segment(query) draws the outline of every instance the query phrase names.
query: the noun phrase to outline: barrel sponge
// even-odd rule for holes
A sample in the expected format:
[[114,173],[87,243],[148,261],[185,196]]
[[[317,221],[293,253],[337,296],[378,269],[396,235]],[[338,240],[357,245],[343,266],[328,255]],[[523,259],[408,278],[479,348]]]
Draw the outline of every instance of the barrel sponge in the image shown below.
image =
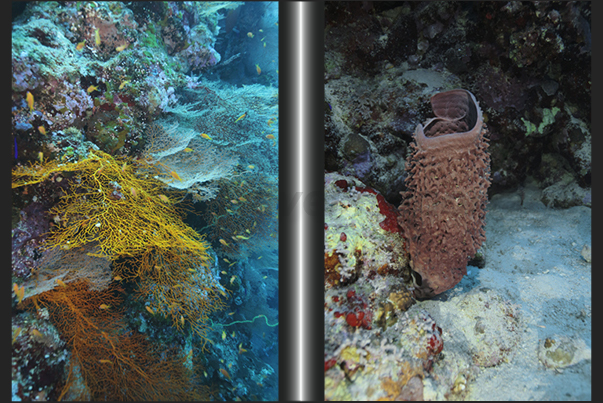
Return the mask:
[[411,146],[411,154],[406,163],[406,191],[402,192],[402,201],[398,220],[404,231],[408,244],[415,285],[414,295],[418,298],[428,298],[441,293],[455,286],[465,274],[468,259],[474,255],[485,239],[485,210],[487,202],[487,190],[490,184],[490,158],[487,148],[486,129],[478,102],[470,92],[462,89],[457,89],[434,95],[430,100],[435,116],[416,128]]

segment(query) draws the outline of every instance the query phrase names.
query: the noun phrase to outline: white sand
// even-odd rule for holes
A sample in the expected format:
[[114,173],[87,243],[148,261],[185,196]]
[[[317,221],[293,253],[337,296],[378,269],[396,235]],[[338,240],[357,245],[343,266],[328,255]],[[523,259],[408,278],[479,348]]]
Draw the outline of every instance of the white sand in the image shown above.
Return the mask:
[[[520,192],[494,195],[488,207],[486,232],[487,240],[483,248],[486,264],[483,269],[469,266],[467,276],[453,289],[429,301],[420,302],[417,306],[428,311],[444,331],[444,358],[434,366],[433,380],[426,379],[425,398],[442,399],[451,383],[441,381],[446,378],[455,379],[462,393],[449,396],[471,400],[591,400],[591,264],[582,256],[583,246],[591,247],[591,209],[583,206],[560,210],[546,208],[540,201],[540,192],[536,187],[527,185],[523,193],[523,204]],[[499,309],[493,309],[497,301],[502,301],[516,307],[519,314],[515,320]],[[491,354],[500,354],[501,359],[494,366],[476,365],[476,357]],[[475,331],[479,325],[486,331]]]

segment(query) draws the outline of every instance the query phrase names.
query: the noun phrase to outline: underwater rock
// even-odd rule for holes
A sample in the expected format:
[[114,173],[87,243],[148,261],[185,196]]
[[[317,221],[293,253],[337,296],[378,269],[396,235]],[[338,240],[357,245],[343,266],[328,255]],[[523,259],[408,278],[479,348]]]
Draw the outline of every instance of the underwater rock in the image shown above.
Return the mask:
[[481,109],[473,94],[465,90],[459,89],[437,94],[430,99],[436,117],[425,122],[425,127],[418,125],[414,135],[415,141],[412,145],[413,153],[407,161],[407,191],[403,193],[403,201],[399,208],[401,214],[398,220],[405,232],[411,256],[411,265],[416,284],[415,297],[424,298],[439,294],[455,286],[466,273],[467,258],[474,255],[485,239],[485,207],[487,203],[487,192],[490,182],[490,157],[487,151],[488,145]]
[[539,343],[538,350],[538,356],[540,361],[548,368],[555,369],[562,368],[574,365],[583,360],[590,360],[592,355],[591,350],[582,339],[571,338],[566,336],[556,335],[552,335]]

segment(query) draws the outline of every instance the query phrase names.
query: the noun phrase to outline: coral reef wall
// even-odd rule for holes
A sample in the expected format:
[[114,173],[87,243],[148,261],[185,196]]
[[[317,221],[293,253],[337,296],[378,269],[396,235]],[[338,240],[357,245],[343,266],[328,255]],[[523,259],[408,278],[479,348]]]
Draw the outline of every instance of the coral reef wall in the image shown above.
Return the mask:
[[489,195],[524,187],[525,178],[533,177],[542,191],[542,202],[555,207],[590,205],[591,121],[591,2],[453,2],[327,2],[325,9],[325,159],[328,170],[355,175],[384,195],[390,203],[400,204],[400,191],[404,190],[404,160],[417,122],[424,122],[430,115],[429,98],[437,92],[460,88],[471,91],[480,102],[491,135],[492,179]]

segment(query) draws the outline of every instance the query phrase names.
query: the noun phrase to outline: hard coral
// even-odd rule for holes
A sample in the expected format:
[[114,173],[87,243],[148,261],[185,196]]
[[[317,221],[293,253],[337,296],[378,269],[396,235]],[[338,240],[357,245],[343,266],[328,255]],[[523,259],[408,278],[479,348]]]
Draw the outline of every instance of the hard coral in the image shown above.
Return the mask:
[[458,89],[437,94],[430,99],[436,117],[427,121],[424,127],[419,124],[414,135],[415,143],[411,145],[413,151],[406,168],[409,175],[406,180],[408,190],[403,193],[403,201],[400,207],[401,215],[398,220],[403,227],[407,238],[416,285],[415,296],[422,298],[437,295],[455,286],[466,273],[467,259],[474,255],[485,239],[484,222],[490,171],[490,158],[487,151],[488,143],[484,136],[486,132],[478,102],[469,91]]

